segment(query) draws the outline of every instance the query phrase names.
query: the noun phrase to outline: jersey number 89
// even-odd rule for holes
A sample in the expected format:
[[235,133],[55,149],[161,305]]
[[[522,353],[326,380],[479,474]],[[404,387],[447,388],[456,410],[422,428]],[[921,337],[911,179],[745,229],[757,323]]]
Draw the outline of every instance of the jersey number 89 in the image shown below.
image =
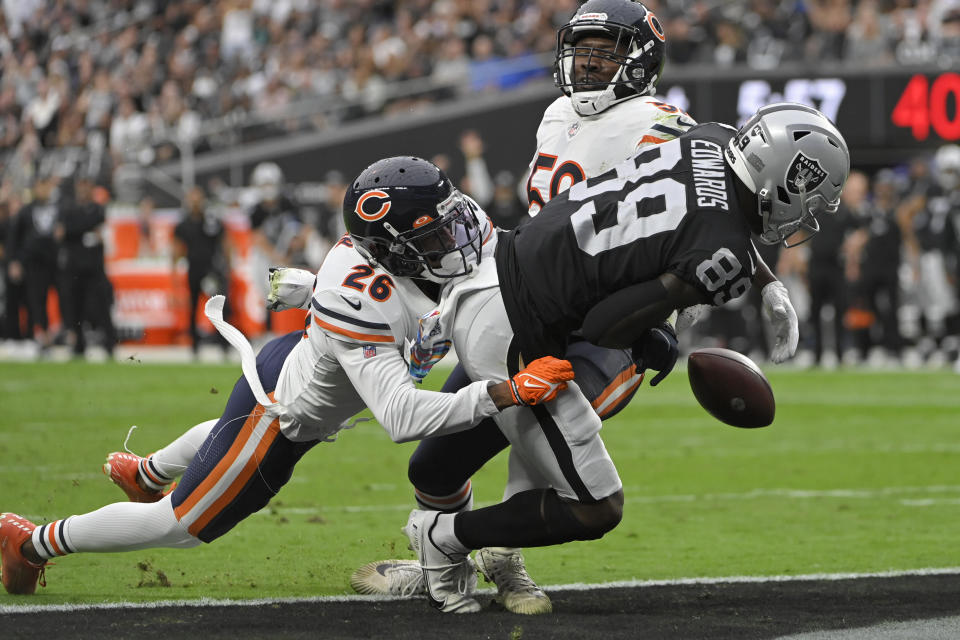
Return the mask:
[[[613,169],[611,178],[590,186],[585,181],[574,184],[569,191],[569,201],[585,203],[570,217],[579,248],[591,256],[627,245],[652,235],[677,229],[688,211],[685,185],[669,176],[653,180],[636,180],[637,173],[648,176],[674,168],[683,156],[680,140],[673,140],[656,146],[635,157],[633,164],[625,163]],[[750,287],[750,277],[739,277],[744,268],[731,250],[722,247],[697,266],[695,274],[709,292],[716,292],[712,301],[714,305],[719,305],[743,294]],[[612,191],[620,192],[616,215],[616,223],[598,230],[593,219],[597,212],[595,198]]]

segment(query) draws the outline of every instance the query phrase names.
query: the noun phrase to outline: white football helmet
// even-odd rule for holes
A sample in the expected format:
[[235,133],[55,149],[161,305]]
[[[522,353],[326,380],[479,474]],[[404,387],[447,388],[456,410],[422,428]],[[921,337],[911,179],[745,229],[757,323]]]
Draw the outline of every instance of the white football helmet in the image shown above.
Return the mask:
[[[777,103],[763,107],[739,129],[726,148],[725,157],[737,176],[757,198],[761,226],[760,241],[766,244],[782,244],[788,248],[806,240],[820,229],[815,216],[822,213],[832,214],[837,211],[842,189],[850,170],[850,156],[846,142],[834,124],[817,109],[798,103]],[[790,243],[787,239],[802,228],[808,233],[801,241]]]

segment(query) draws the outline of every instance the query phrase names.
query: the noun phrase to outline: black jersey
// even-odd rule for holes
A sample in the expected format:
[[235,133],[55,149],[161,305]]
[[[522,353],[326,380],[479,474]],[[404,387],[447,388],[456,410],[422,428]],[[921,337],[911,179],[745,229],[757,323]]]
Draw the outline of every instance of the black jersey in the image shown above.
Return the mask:
[[722,125],[713,123],[697,126],[673,141],[647,148],[606,173],[574,185],[548,203],[536,217],[501,237],[497,251],[497,266],[504,303],[526,361],[545,355],[562,356],[570,333],[580,328],[587,312],[602,299],[623,288],[671,273],[700,290],[707,302],[717,306],[748,291],[758,263],[748,223],[739,210],[732,173],[723,158],[723,149],[736,130]]

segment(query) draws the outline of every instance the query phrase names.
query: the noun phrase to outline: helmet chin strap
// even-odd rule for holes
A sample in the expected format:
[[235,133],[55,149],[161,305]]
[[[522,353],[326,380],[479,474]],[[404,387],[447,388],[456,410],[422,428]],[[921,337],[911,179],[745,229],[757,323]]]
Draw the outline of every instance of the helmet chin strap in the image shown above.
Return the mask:
[[613,98],[612,92],[607,88],[600,90],[572,92],[570,98],[575,111],[582,116],[589,116],[598,114],[608,108],[612,102]]

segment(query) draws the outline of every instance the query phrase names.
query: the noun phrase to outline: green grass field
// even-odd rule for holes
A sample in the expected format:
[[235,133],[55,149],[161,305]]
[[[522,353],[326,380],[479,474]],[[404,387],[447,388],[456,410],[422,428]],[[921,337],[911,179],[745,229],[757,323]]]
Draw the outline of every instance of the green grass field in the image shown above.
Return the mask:
[[[739,430],[714,421],[696,403],[680,370],[655,389],[643,386],[629,409],[604,425],[603,436],[624,480],[626,502],[624,522],[602,540],[526,551],[530,573],[544,585],[641,579],[886,571],[960,566],[960,553],[951,534],[960,527],[960,376],[945,372],[897,373],[791,371],[766,367],[779,403],[775,424],[761,430]],[[291,481],[270,506],[213,544],[190,550],[152,550],[115,554],[75,555],[58,560],[47,572],[48,586],[29,601],[34,604],[196,598],[255,598],[347,594],[350,571],[367,561],[385,557],[413,557],[400,530],[412,505],[405,464],[415,444],[395,445],[375,423],[365,423],[307,454]],[[91,510],[125,496],[99,472],[105,453],[122,449],[129,426],[138,425],[128,445],[138,454],[154,451],[196,422],[218,416],[239,373],[239,366],[155,365],[126,361],[102,365],[79,363],[0,364],[0,511],[16,511],[39,523]],[[474,479],[478,505],[498,501],[505,481],[505,456],[499,456]],[[25,599],[0,593],[0,604],[25,603]]]

